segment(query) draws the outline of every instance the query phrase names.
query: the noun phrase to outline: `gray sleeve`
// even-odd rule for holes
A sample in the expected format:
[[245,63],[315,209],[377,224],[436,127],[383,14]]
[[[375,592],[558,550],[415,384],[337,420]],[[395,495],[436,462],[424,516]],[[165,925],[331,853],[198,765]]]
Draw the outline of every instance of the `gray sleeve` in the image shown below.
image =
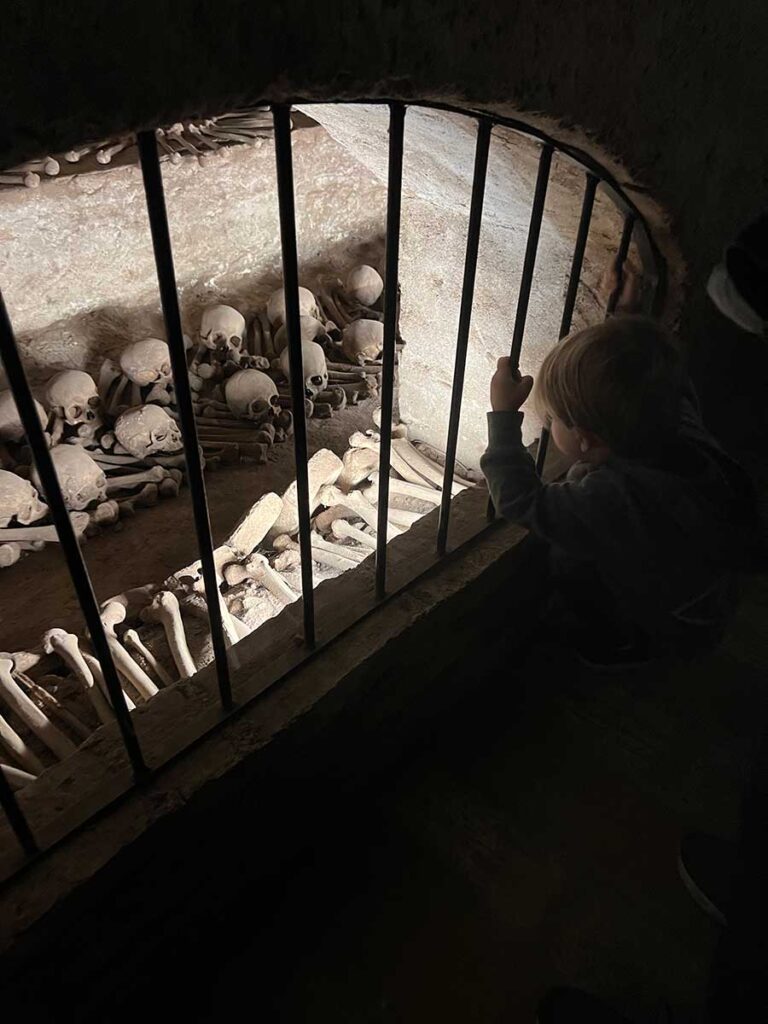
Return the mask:
[[492,412],[488,414],[489,445],[480,461],[497,514],[504,518],[524,526],[542,538],[582,558],[606,530],[610,536],[612,522],[623,503],[609,474],[596,470],[576,482],[566,481],[544,485],[536,474],[534,461],[522,445],[521,431],[522,413]]

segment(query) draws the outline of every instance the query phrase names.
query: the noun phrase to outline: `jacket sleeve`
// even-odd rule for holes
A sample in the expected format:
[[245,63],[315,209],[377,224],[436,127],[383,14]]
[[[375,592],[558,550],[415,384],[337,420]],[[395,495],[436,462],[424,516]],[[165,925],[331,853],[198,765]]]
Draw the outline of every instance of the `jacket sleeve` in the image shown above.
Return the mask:
[[481,460],[481,467],[489,485],[490,494],[497,512],[502,517],[526,527],[543,539],[579,557],[585,557],[594,546],[596,538],[610,536],[615,518],[623,502],[609,475],[597,470],[587,474],[582,480],[543,484],[535,471],[534,461],[523,446],[521,434],[522,413],[492,412],[488,414],[489,445]]

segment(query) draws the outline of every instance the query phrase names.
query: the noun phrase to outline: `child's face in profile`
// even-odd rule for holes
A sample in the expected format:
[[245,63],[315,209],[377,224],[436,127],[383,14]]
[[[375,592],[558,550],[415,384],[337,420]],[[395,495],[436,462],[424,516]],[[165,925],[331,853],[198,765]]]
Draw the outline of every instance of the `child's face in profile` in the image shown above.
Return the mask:
[[584,454],[581,446],[583,437],[576,427],[568,427],[559,418],[552,418],[550,430],[553,441],[560,452],[575,461],[583,458]]

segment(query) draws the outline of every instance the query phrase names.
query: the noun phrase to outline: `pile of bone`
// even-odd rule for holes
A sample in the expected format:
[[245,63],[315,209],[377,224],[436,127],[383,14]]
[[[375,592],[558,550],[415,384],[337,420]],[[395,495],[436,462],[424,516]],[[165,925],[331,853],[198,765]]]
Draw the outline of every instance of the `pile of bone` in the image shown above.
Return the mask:
[[[53,763],[64,758],[97,727],[114,717],[102,675],[88,639],[55,627],[46,632],[37,651],[0,655],[0,761],[10,784],[19,789]],[[191,676],[213,659],[200,561],[177,571],[159,585],[151,584],[117,596],[102,604],[101,618],[129,708],[150,700],[159,689]],[[234,645],[299,597],[301,589],[297,492],[294,482],[282,496],[271,492],[259,498],[214,555],[219,585],[220,610],[227,645]],[[377,432],[354,433],[343,459],[323,448],[308,462],[313,585],[357,567],[376,550],[378,518],[377,511],[380,441]],[[442,454],[424,443],[410,441],[404,426],[397,426],[392,441],[387,540],[395,538],[440,504],[444,471]],[[472,471],[457,465],[451,495],[477,483]]]
[[[206,166],[219,151],[232,145],[247,144],[253,145],[272,134],[273,128],[272,115],[265,106],[230,113],[196,122],[178,122],[167,128],[159,128],[155,131],[161,160],[177,166],[184,158],[195,157],[201,166]],[[115,157],[136,148],[136,136],[132,133],[117,138],[96,141],[68,151],[59,159],[50,155],[15,166],[0,174],[0,186],[20,186],[37,189],[43,177],[57,177],[61,172],[62,164],[77,164],[79,174],[83,169],[84,162],[89,165],[86,169],[95,170],[110,165]]]
[[[51,446],[51,457],[77,533],[90,536],[139,509],[178,494],[185,465],[168,346],[162,339],[148,338],[126,345],[117,360],[104,359],[96,381],[84,370],[60,370],[45,384],[36,409]],[[199,441],[207,468],[242,461],[266,463],[270,446],[289,437],[293,428],[290,369],[286,337],[284,292],[278,288],[248,325],[242,313],[227,305],[210,306],[203,311],[196,343],[185,337],[188,370]],[[383,293],[383,281],[373,267],[360,266],[317,298],[307,288],[300,289],[304,403],[306,416],[325,417],[378,394],[383,336],[382,314],[374,308]],[[23,553],[57,540],[55,528],[46,520],[49,511],[38,494],[39,483],[11,391],[0,391],[0,567],[14,565]],[[343,325],[343,329],[325,313],[329,308]]]

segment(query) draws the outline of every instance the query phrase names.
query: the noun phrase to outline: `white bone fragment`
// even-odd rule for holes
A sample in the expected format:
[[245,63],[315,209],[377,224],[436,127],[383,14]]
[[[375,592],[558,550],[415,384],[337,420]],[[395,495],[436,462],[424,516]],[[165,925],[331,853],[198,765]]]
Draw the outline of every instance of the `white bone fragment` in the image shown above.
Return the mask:
[[141,460],[153,455],[177,453],[183,446],[181,431],[178,425],[165,409],[152,403],[127,409],[121,413],[116,420],[114,430],[117,441],[126,452]]
[[[17,668],[15,675],[31,697],[36,698],[38,702],[44,704],[52,716],[56,717],[70,728],[82,739],[88,738],[92,731],[86,726],[73,714],[58,701],[56,697]],[[16,654],[14,659],[18,665]]]
[[311,535],[311,542],[313,550],[317,548],[336,554],[342,557],[359,563],[365,560],[370,554],[370,550],[361,551],[356,547],[352,545],[346,545],[336,544],[313,532]]
[[180,153],[171,145],[163,129],[157,128],[155,131],[156,138],[161,148],[169,158],[171,164],[179,164],[182,158]]
[[[442,499],[442,491],[425,485],[414,484],[407,481],[390,478],[389,485],[390,494],[398,494],[416,498],[436,506],[440,506]],[[372,472],[369,477],[372,488],[365,488],[365,493],[372,504],[376,504],[378,500],[379,472]]]
[[292,603],[298,596],[282,577],[269,563],[266,557],[258,553],[254,553],[250,556],[245,564],[232,563],[224,568],[224,577],[230,586],[235,586],[247,579],[251,579],[261,584],[278,600],[285,605]]
[[[378,527],[378,513],[375,507],[358,491],[353,490],[346,495],[335,486],[327,486],[322,489],[319,496],[321,503],[328,506],[343,505],[362,519],[376,531]],[[388,520],[387,537],[388,541],[399,535],[402,531],[399,526]]]
[[25,172],[31,172],[39,174],[44,174],[48,176],[57,176],[60,172],[60,164],[55,158],[49,156],[36,160],[32,160],[16,166],[9,170],[14,173]]
[[355,267],[347,273],[345,280],[345,292],[363,306],[372,306],[380,297],[384,288],[384,283],[380,274],[371,266],[363,264]]
[[405,530],[409,529],[413,524],[423,517],[425,513],[389,507],[387,511],[388,521]]
[[109,723],[113,718],[113,714],[105,693],[94,685],[95,677],[86,659],[86,654],[80,650],[77,636],[59,628],[53,628],[43,636],[43,648],[46,653],[55,653],[71,670],[86,693],[101,723]]
[[17,474],[6,470],[0,470],[0,527],[7,527],[14,518],[19,525],[29,525],[45,516],[48,511],[47,506],[40,501],[37,491],[30,482]]
[[333,521],[331,528],[332,534],[341,539],[351,539],[372,551],[376,551],[377,545],[376,538],[367,533],[343,519],[338,519]]
[[349,362],[362,364],[369,360],[376,360],[380,358],[383,346],[383,325],[379,320],[365,319],[360,319],[354,321],[346,326],[342,334],[342,350]]
[[158,692],[157,687],[147,674],[128,652],[116,635],[115,626],[123,622],[126,617],[126,609],[120,602],[109,602],[102,609],[100,617],[103,624],[115,665],[124,678],[130,682],[141,696],[148,700]]
[[21,553],[22,549],[18,543],[11,542],[4,544],[0,544],[0,568],[4,568],[9,567],[19,561],[21,557]]
[[96,160],[101,164],[105,165],[111,163],[113,157],[132,145],[134,141],[132,136],[110,146],[99,149],[96,153]]
[[166,590],[158,593],[148,607],[143,610],[142,617],[146,622],[158,622],[163,626],[173,658],[181,677],[186,678],[195,674],[196,667],[188,646],[181,617],[178,599],[172,592]]
[[[312,559],[319,564],[335,569],[346,571],[358,564],[355,560],[338,555],[323,548],[317,547],[313,543],[312,550]],[[283,535],[274,539],[274,549],[281,552],[288,551],[300,552],[300,546],[290,537]]]
[[36,775],[6,764],[0,764],[0,769],[5,777],[12,791],[19,791],[31,782],[35,780]]
[[122,350],[119,359],[120,369],[131,382],[142,387],[171,381],[172,371],[169,349],[166,342],[156,338],[147,338],[131,344]]
[[125,490],[129,490],[149,483],[158,484],[168,478],[169,474],[168,470],[160,466],[154,466],[150,469],[137,473],[112,476],[107,479],[106,491],[108,495]]
[[[96,684],[93,688],[93,698],[94,704],[99,698],[99,694],[103,699],[103,705],[108,716],[112,717],[112,710],[111,697],[107,688],[100,664],[92,653],[82,650],[82,656]],[[121,687],[125,704],[128,711],[134,710],[136,706],[130,695],[126,693],[124,687]]]
[[19,174],[10,173],[0,174],[0,184],[24,186],[28,188],[37,188],[40,184],[40,177],[37,173],[31,172],[17,173]]
[[[42,541],[47,543],[52,542],[58,542],[58,535],[55,526],[24,527],[0,529],[0,543],[11,541],[33,542]],[[85,512],[70,513],[70,520],[77,536],[82,535],[89,523],[89,515]]]
[[7,654],[0,654],[0,692],[6,704],[61,761],[75,751],[76,747],[68,737],[64,735],[30,699],[23,691],[13,677],[14,661]]
[[[328,386],[328,371],[325,354],[321,346],[313,341],[303,341],[301,345],[304,387],[305,397],[312,399],[319,393],[326,390]],[[286,379],[290,382],[290,364],[289,349],[285,347],[278,358],[281,370]]]
[[337,482],[340,489],[346,493],[367,479],[371,473],[379,467],[379,452],[377,448],[353,447],[344,452],[342,459],[343,468]]
[[23,768],[35,774],[39,774],[44,770],[44,766],[35,753],[4,717],[0,714],[0,742],[13,756]]
[[[311,316],[300,316],[300,337],[302,343],[316,341],[321,344],[328,337],[325,326],[321,321]],[[282,323],[274,335],[274,345],[276,353],[280,355],[287,346],[288,341],[286,324]]]
[[[399,475],[409,482],[423,486],[434,486],[410,466],[393,446],[390,451],[390,465]],[[380,441],[378,437],[372,437],[357,431],[349,439],[349,443],[353,448],[368,449],[378,454],[380,450]]]
[[[319,492],[324,485],[335,483],[343,468],[341,460],[330,449],[321,449],[308,460],[307,467],[310,505],[309,514],[311,515],[320,503]],[[280,534],[294,534],[299,527],[297,489],[295,481],[284,492],[282,510],[269,531],[268,537],[271,539]]]
[[82,157],[87,155],[95,149],[108,144],[110,140],[105,140],[98,142],[93,142],[75,149],[73,149],[65,153],[64,157],[67,162],[74,163],[79,162]]
[[164,686],[168,686],[172,685],[173,681],[171,677],[150,649],[148,649],[141,639],[139,633],[133,629],[127,629],[123,635],[123,640],[126,646],[139,653]]
[[[21,442],[25,436],[25,431],[16,407],[15,401],[10,389],[5,389],[0,392],[0,441],[9,442]],[[48,417],[46,411],[40,403],[35,401],[35,407],[43,430],[47,428]]]
[[[284,289],[280,287],[271,293],[267,303],[266,313],[271,325],[276,328],[284,323],[286,315]],[[317,301],[313,293],[307,288],[299,287],[298,291],[300,316],[309,316],[320,319]]]
[[[444,473],[443,468],[433,463],[409,442],[408,438],[392,438],[392,450],[398,454],[411,468],[437,487],[442,488]],[[452,484],[452,498],[465,489],[464,485],[458,483],[454,480]]]
[[262,541],[281,514],[283,507],[283,499],[273,492],[269,492],[256,501],[238,523],[226,542],[226,546],[236,552],[242,557],[250,554]]
[[[78,445],[57,445],[51,451],[51,458],[67,508],[72,511],[81,511],[94,502],[102,502],[107,498],[106,478],[103,468],[97,464],[88,452]],[[36,468],[32,473],[32,480],[38,490],[42,490],[41,483]]]
[[[445,461],[445,453],[427,442],[414,438],[412,444],[417,450],[440,469],[444,471]],[[476,486],[481,478],[477,472],[458,460],[454,462],[454,481],[468,488]],[[407,434],[397,436],[407,436]]]

